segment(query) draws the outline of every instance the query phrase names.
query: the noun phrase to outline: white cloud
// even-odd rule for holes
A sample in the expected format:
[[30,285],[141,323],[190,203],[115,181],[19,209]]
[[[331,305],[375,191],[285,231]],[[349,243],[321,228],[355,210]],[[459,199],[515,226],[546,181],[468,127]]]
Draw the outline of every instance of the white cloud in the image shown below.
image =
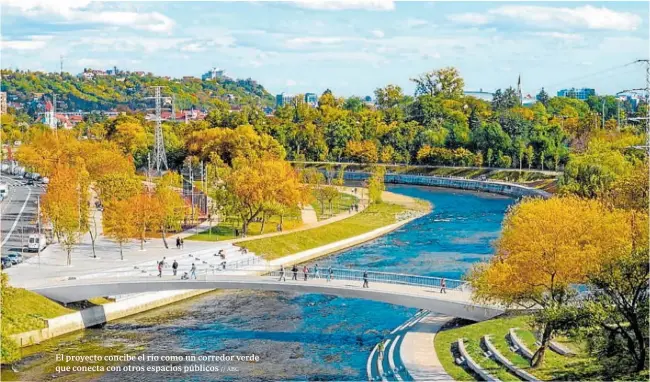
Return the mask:
[[24,51],[44,49],[48,42],[53,36],[42,35],[37,36],[31,36],[27,39],[19,40],[1,40],[1,49]]
[[328,45],[339,44],[351,40],[351,38],[343,37],[299,37],[295,38],[292,38],[285,41],[285,45],[290,48],[297,48],[310,45]]
[[286,86],[288,87],[292,87],[297,85],[297,82],[293,80],[289,79],[286,82]]
[[291,2],[300,7],[311,9],[326,10],[349,10],[354,9],[375,10],[386,11],[395,9],[395,4],[393,0],[296,0]]
[[461,14],[456,14],[448,15],[447,17],[450,21],[461,24],[478,25],[482,25],[486,24],[490,22],[490,18],[485,14],[473,13],[463,13]]
[[426,20],[414,18],[410,18],[406,20],[405,24],[407,28],[415,28],[423,26],[428,24],[428,22]]
[[371,33],[374,36],[378,38],[383,38],[384,36],[384,32],[380,30],[376,29],[377,30],[372,30]]
[[617,30],[624,31],[635,30],[639,27],[642,21],[640,16],[631,13],[614,11],[604,7],[594,7],[590,5],[575,8],[513,5],[511,6],[503,6],[489,11],[490,14],[507,17],[527,22],[542,27],[574,27],[591,29],[610,30]]
[[568,41],[579,41],[583,40],[583,36],[582,36],[578,34],[571,33],[551,32],[535,32],[534,35],[542,37],[546,37],[563,40]]
[[[28,17],[41,18],[47,17],[53,21],[62,21],[73,24],[99,24],[124,27],[130,27],[137,30],[144,30],[154,32],[170,32],[175,23],[172,19],[158,12],[145,13],[141,12],[117,11],[103,11],[94,7],[90,9],[91,1],[87,0],[2,0],[3,10],[7,9],[11,12],[19,12]],[[101,3],[91,3],[96,6]]]

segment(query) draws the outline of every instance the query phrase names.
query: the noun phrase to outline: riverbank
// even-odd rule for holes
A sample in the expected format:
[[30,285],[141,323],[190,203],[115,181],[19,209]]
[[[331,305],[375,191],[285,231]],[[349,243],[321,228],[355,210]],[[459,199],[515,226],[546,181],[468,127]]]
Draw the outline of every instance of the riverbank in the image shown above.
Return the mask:
[[[210,291],[208,290],[199,290],[195,291],[176,291],[149,293],[120,301],[105,304],[62,316],[46,320],[45,328],[39,328],[12,335],[11,338],[20,346],[29,346],[65,334],[91,327],[180,301]],[[310,230],[299,230],[301,232],[272,235],[271,239],[281,236],[287,236],[289,241],[294,240],[302,240],[303,235],[309,235],[319,236],[315,229],[332,229],[327,227],[341,224],[349,226],[351,218],[356,221],[373,220],[373,225],[364,226],[366,230],[359,230],[355,236],[336,241],[331,237],[331,241],[313,248],[276,259],[270,266],[277,266],[281,263],[308,261],[371,240],[402,226],[430,209],[430,205],[414,199],[385,192],[385,200],[400,203],[400,208],[390,210],[394,213],[391,220],[377,220],[374,214],[360,213],[349,218],[334,219],[329,224]],[[407,207],[418,208],[417,214],[407,215],[400,219],[396,214],[406,211]],[[385,206],[395,206],[398,204],[386,203]],[[298,233],[299,237],[289,237]],[[369,230],[378,225],[377,229]]]

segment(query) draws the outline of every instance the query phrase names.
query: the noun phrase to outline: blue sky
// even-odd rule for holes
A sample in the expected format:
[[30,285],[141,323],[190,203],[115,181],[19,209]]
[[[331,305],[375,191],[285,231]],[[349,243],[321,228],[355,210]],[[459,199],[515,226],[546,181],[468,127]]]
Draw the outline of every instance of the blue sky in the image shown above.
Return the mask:
[[95,2],[83,0],[0,0],[2,7],[1,24],[2,40],[0,62],[2,68],[59,71],[59,57],[64,56],[64,70],[76,74],[86,67],[106,69],[115,65],[122,69],[151,71],[156,74],[173,76],[200,75],[215,65],[233,77],[255,79],[273,93],[285,91],[289,93],[320,92],[330,87],[337,95],[370,95],[375,88],[391,83],[402,86],[406,93],[412,93],[413,86],[409,79],[425,71],[448,66],[457,66],[465,80],[467,90],[493,90],[515,85],[521,73],[523,93],[535,94],[542,86],[552,93],[563,87],[592,87],[602,94],[644,86],[644,69],[638,65],[622,66],[632,60],[649,57],[649,2],[396,2],[388,0],[305,0],[278,2]]

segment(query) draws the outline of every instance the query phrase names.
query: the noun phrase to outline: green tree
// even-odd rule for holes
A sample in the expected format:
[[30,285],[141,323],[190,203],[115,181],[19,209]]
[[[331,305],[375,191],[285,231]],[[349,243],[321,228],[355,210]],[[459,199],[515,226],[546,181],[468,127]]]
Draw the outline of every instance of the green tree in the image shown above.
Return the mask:
[[382,193],[385,189],[384,180],[386,170],[384,166],[375,166],[369,179],[368,180],[368,187],[369,199],[370,203],[377,204],[382,202]]

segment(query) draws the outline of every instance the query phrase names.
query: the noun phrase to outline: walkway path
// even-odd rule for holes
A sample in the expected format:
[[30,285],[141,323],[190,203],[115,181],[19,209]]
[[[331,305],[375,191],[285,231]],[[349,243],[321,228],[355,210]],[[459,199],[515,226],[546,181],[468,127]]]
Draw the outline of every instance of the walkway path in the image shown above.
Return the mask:
[[317,223],[318,221],[317,215],[315,210],[314,210],[313,206],[309,205],[306,205],[301,211],[301,215],[303,224],[311,225]]
[[406,369],[414,380],[419,381],[447,381],[454,380],[445,371],[438,359],[434,346],[434,339],[436,334],[445,323],[449,321],[452,317],[441,315],[429,314],[417,322],[405,335],[400,348],[400,355]]

